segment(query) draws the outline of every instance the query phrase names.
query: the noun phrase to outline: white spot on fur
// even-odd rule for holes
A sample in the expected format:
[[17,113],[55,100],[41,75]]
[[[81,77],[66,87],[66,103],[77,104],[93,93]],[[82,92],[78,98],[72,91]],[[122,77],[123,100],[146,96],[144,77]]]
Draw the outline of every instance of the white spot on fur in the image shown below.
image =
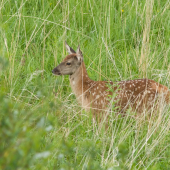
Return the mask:
[[96,98],[97,99],[101,96],[97,95]]
[[151,97],[155,97],[155,95],[153,94],[151,94]]
[[150,96],[148,100],[151,101],[154,99],[151,97]]

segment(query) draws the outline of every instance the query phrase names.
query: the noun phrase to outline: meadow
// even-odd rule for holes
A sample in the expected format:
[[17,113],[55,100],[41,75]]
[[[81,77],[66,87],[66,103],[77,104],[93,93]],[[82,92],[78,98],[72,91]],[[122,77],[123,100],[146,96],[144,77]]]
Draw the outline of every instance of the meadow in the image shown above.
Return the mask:
[[58,65],[67,54],[64,44],[65,40],[75,51],[79,43],[80,45],[89,77],[94,80],[109,80],[116,81],[143,78],[152,79],[165,85],[170,89],[170,0],[145,0],[141,1],[135,0],[86,0],[77,1],[71,0],[17,0],[0,0],[0,7],[0,170],[54,170],[72,170],[76,169],[89,170],[159,170],[170,169],[170,107],[158,110],[157,115],[136,117],[129,109],[126,116],[114,114],[114,107],[109,119],[109,127],[106,132],[101,124],[96,124],[92,119],[92,115],[84,111],[78,104],[70,88],[68,76],[56,76],[52,75],[52,69]]

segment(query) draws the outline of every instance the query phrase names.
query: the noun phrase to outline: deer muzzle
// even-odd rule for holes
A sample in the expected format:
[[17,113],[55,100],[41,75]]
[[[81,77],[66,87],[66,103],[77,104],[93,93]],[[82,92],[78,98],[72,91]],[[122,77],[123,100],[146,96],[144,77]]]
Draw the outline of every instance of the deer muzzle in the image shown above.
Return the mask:
[[61,72],[60,71],[56,66],[52,71],[53,74],[57,75],[61,75]]

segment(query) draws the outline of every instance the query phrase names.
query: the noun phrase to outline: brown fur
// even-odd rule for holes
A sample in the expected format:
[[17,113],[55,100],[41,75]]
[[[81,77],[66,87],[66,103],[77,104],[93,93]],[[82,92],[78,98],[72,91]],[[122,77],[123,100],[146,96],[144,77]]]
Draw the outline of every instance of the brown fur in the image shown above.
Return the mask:
[[[130,105],[134,111],[141,112],[145,109],[149,109],[154,105],[156,101],[159,97],[159,94],[164,94],[165,100],[168,104],[169,100],[170,92],[169,92],[167,87],[160,84],[152,80],[146,79],[142,79],[123,81],[118,82],[98,81],[94,81],[89,78],[86,71],[84,63],[83,62],[80,68],[79,72],[80,78],[76,86],[72,86],[73,92],[75,88],[75,91],[76,97],[81,104],[87,111],[91,110],[94,113],[99,113],[104,111],[107,110],[108,105],[112,98],[108,96],[112,96],[114,92],[116,96],[113,101],[115,102],[115,106],[118,107],[118,111],[122,112],[126,111]],[[83,100],[82,98],[83,95]]]

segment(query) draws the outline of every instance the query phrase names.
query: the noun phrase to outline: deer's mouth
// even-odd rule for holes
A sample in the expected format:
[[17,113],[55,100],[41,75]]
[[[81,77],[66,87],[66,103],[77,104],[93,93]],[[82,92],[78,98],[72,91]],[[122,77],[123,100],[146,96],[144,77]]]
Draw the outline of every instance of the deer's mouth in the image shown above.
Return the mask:
[[56,75],[61,75],[61,72],[56,68],[55,67],[52,71],[53,74]]

